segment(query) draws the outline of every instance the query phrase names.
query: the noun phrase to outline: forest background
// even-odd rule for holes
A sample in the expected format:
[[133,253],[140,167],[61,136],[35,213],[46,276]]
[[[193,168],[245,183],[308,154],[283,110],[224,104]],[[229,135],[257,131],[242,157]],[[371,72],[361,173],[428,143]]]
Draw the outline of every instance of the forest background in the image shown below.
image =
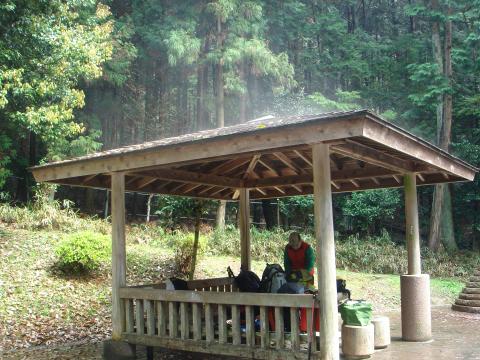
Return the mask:
[[[324,0],[290,0],[146,1],[6,0],[0,6],[0,199],[16,206],[32,202],[37,187],[27,168],[36,164],[216,127],[232,125],[267,115],[280,116],[366,108],[372,109],[386,119],[454,154],[476,166],[480,166],[480,95],[479,90],[480,0]],[[480,249],[480,184],[477,176],[476,182],[419,188],[419,205],[422,239],[432,250]],[[401,243],[404,237],[403,192],[399,190],[385,190],[334,195],[335,227],[340,234],[378,235],[387,232],[394,241]],[[259,226],[310,229],[313,223],[313,202],[310,196],[252,203],[253,223]],[[142,222],[149,213],[172,226],[190,222],[192,203],[185,199],[144,194],[127,194],[129,220]],[[49,194],[60,200],[69,199],[84,214],[108,216],[108,191],[60,187]],[[235,223],[236,203],[223,204],[207,203],[204,207],[204,221],[222,227],[224,221]]]

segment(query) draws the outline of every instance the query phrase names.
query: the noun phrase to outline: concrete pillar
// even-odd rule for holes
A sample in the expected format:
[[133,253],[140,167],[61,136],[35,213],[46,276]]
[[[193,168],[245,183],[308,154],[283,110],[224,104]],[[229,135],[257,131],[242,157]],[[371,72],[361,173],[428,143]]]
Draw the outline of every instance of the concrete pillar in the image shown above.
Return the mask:
[[250,231],[250,208],[249,193],[249,189],[242,188],[238,190],[240,191],[239,200],[239,217],[240,229],[241,251],[241,265],[242,269],[247,270],[251,270]]
[[329,146],[325,144],[316,144],[312,146],[314,193],[314,208],[316,245],[317,255],[316,259],[320,307],[320,359],[325,360],[339,360],[338,322],[338,310],[336,286],[336,274],[335,251],[333,219],[331,188],[331,178],[330,167]]
[[125,234],[125,178],[124,173],[112,173],[111,178],[111,203],[112,207],[111,211],[112,231],[112,340],[120,340],[122,332],[125,327],[125,311],[124,302],[120,300],[119,288],[126,286],[126,257]]
[[405,275],[401,276],[401,310],[402,340],[417,342],[428,341],[432,339],[431,326],[430,282],[428,273],[418,275]]
[[431,339],[431,316],[430,293],[430,286],[429,275],[421,273],[420,241],[416,181],[416,173],[406,173],[404,177],[405,205],[406,227],[406,236],[408,256],[408,275],[401,275],[401,307],[402,329],[402,338],[406,341],[426,341]]

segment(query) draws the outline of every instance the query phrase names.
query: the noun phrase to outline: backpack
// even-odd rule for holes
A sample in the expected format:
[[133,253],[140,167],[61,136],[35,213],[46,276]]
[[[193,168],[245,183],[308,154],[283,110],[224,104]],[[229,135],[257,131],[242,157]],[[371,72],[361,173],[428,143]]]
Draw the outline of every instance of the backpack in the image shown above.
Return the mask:
[[[336,280],[337,288],[337,294],[340,293],[342,294],[344,298],[346,297],[349,301],[351,298],[351,292],[350,290],[346,288],[346,280],[342,279],[338,279]],[[338,294],[337,297],[338,299]]]
[[267,263],[266,267],[262,275],[262,279],[260,283],[260,292],[267,293],[277,293],[282,286],[287,283],[286,275],[282,267],[278,264],[269,264]]
[[260,285],[260,279],[253,271],[249,271],[241,269],[239,275],[235,277],[230,267],[228,267],[227,270],[230,277],[234,277],[235,284],[240,291],[241,292],[258,292]]

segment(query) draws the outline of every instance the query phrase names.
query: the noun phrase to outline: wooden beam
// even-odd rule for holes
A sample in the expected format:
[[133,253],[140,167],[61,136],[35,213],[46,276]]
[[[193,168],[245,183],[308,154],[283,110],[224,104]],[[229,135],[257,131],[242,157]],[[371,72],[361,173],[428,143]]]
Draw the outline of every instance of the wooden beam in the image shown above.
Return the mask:
[[[251,180],[245,180],[244,185],[249,188],[258,187],[268,187],[286,185],[300,185],[313,183],[313,176],[310,174],[303,174],[305,175],[300,175],[277,177],[264,178]],[[356,169],[337,171],[332,172],[332,180],[335,181],[341,180],[360,179],[383,176],[391,176],[393,172],[387,169],[372,167],[373,168]]]
[[398,184],[402,184],[402,182],[400,178],[400,176],[394,175],[392,175],[395,180]]
[[250,162],[243,176],[243,179],[247,179],[250,177],[251,173],[253,173],[256,166],[261,156],[262,155],[254,155],[250,161]]
[[226,189],[228,188],[222,187],[221,188],[211,193],[205,195],[208,196],[214,196],[220,193]]
[[[387,124],[379,121],[367,115],[363,136],[377,143],[381,144],[401,153],[411,156],[418,159],[424,163],[426,163],[449,174],[457,176],[470,181],[474,179],[476,172],[471,166],[427,142],[391,124]],[[422,169],[415,168],[411,171],[421,171]]]
[[320,309],[320,355],[320,359],[339,360],[338,317],[338,310],[336,280],[335,249],[331,187],[329,146],[324,144],[316,144],[312,146],[314,179],[314,207],[315,223],[316,253],[319,254],[316,259],[318,282]]
[[216,186],[208,186],[206,187],[201,191],[197,194],[202,194],[207,192],[214,188]]
[[417,173],[416,175],[420,181],[425,182],[425,178],[421,175],[423,174]]
[[135,183],[134,186],[139,190],[158,180],[158,178],[154,177],[145,176]]
[[249,190],[244,188],[241,189],[239,189],[240,194],[239,203],[239,225],[240,229],[241,251],[241,269],[246,270],[251,270],[250,231],[250,209]]
[[331,185],[337,189],[340,189],[340,187],[336,182],[332,181],[331,180]]
[[130,179],[129,179],[125,181],[125,185],[129,185],[134,182],[143,177],[139,176],[130,176]]
[[125,234],[125,174],[117,172],[111,174],[112,182],[111,200],[112,208],[111,214],[112,224],[112,340],[120,340],[125,326],[125,307],[124,302],[121,298],[119,292],[121,288],[126,286],[126,257]]
[[354,179],[350,179],[350,181],[356,188],[360,188],[360,186],[358,182]]
[[312,161],[300,151],[296,150],[294,150],[294,153],[299,157],[306,163],[311,167],[312,167]]
[[239,198],[240,194],[240,190],[238,189],[236,189],[233,194],[232,197],[233,200],[235,200]]
[[250,161],[250,159],[248,158],[238,158],[240,159],[235,159],[228,161],[225,162],[219,165],[210,171],[209,172],[209,173],[214,175],[223,174],[227,173],[236,169],[242,166]]
[[154,177],[158,179],[178,182],[189,183],[204,185],[212,185],[228,187],[234,187],[238,188],[244,186],[241,180],[231,178],[217,175],[209,174],[198,173],[181,170],[171,169],[158,169],[160,170],[151,171],[145,174],[138,172],[130,174]]
[[82,180],[82,184],[86,184],[91,180],[95,178],[98,174],[95,174],[87,176]]
[[284,195],[287,193],[282,189],[281,188],[276,186],[276,187],[273,188]]
[[261,189],[260,188],[256,188],[254,189],[263,195],[266,195],[267,193]]
[[389,155],[382,152],[358,143],[353,142],[349,142],[343,145],[339,145],[332,147],[332,151],[362,161],[398,172],[413,171],[414,165],[412,161],[406,161]]
[[[401,188],[404,184],[402,179],[399,184],[392,176],[388,178],[378,178],[379,185],[372,181],[364,182],[360,183],[361,188],[358,188],[349,181],[340,183],[336,182],[339,188],[335,187],[332,183],[331,189],[332,193],[345,193],[361,191],[373,189],[392,188]],[[281,197],[295,196],[299,195],[297,191],[292,188],[285,190],[285,194],[280,194],[271,187],[267,188],[261,188],[268,194],[264,195],[257,192],[252,193],[251,199],[271,199]],[[425,173],[425,182],[417,184],[417,186],[424,186],[439,183],[445,180],[442,175],[437,173],[427,175]],[[312,194],[313,190],[310,184],[302,185],[303,195]],[[451,182],[457,182],[459,178],[451,178]]]
[[260,159],[259,162],[261,164],[270,171],[276,176],[279,176],[279,174],[272,164],[267,159],[263,158],[264,159]]
[[277,152],[275,152],[272,154],[276,157],[288,167],[297,173],[297,174],[304,173],[304,170],[298,167],[294,162],[294,161],[287,156],[283,153]]
[[337,170],[342,170],[343,168],[343,160],[338,158],[337,157],[335,154],[331,153],[330,155],[330,159],[335,166]]
[[301,186],[297,185],[292,185],[292,187],[300,193],[301,193],[303,192]]
[[170,189],[168,189],[169,192],[176,193],[180,191],[180,189],[182,189],[185,185],[185,183],[180,183],[180,184],[175,186]]
[[184,192],[182,193],[187,193],[203,185],[199,184],[189,184],[184,187],[182,191]]

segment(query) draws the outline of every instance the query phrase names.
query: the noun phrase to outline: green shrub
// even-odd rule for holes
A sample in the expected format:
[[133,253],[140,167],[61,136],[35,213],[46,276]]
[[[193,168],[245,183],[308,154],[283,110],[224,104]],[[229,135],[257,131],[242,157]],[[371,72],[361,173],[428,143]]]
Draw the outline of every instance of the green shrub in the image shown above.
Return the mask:
[[[174,232],[169,239],[169,244],[171,248],[175,250],[175,255],[174,259],[176,272],[180,275],[187,275],[190,271],[193,258],[194,234],[192,233]],[[207,246],[208,241],[206,236],[200,233],[199,239],[197,257],[197,263],[201,256],[205,253]]]
[[101,268],[101,266],[109,261],[111,250],[110,239],[108,236],[88,231],[84,231],[71,234],[67,236],[59,242],[55,249],[57,260],[56,264],[57,268],[67,274],[82,273],[90,273]]

